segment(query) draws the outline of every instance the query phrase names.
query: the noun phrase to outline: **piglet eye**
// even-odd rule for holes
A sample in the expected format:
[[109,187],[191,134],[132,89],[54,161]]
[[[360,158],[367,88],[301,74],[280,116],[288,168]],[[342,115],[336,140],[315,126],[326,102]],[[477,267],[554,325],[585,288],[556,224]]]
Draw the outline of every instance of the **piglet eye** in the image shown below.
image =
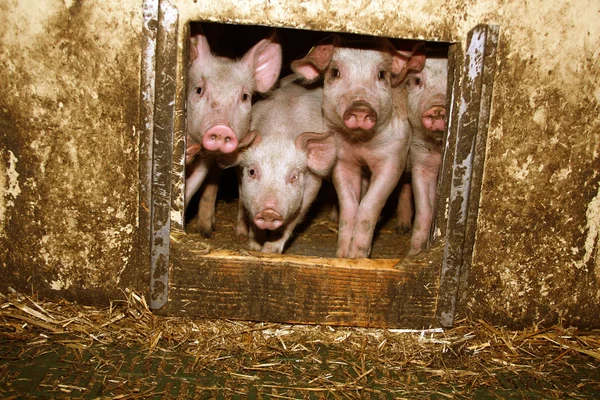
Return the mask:
[[332,68],[331,71],[331,77],[335,78],[339,78],[341,75],[339,69],[335,68]]
[[421,86],[422,82],[421,78],[417,77],[414,80],[415,87],[416,86]]
[[382,70],[378,72],[378,79],[380,80],[384,80],[385,78],[385,71]]
[[242,98],[243,101],[245,102],[249,100],[250,99],[250,95],[247,93],[243,93]]
[[203,88],[201,87],[197,87],[195,90],[197,94],[201,96],[203,93]]
[[252,178],[254,178],[256,175],[256,170],[254,168],[250,168],[249,170],[248,168],[248,176]]

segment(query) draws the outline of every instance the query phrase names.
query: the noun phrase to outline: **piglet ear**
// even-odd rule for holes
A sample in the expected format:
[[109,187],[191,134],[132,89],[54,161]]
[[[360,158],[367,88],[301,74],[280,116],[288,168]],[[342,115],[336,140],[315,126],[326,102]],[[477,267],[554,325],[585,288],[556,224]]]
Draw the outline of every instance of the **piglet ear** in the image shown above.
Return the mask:
[[396,51],[393,55],[392,74],[393,72],[392,82],[392,86],[397,86],[403,81],[410,72],[419,72],[424,68],[426,60],[425,49],[424,43],[421,42],[416,44],[411,52]]
[[242,61],[248,65],[253,69],[256,86],[256,91],[263,93],[271,89],[276,82],[279,76],[282,64],[282,52],[281,45],[276,40],[274,35],[266,39],[263,39],[254,46],[243,56]]
[[308,81],[312,81],[318,78],[323,71],[328,67],[331,61],[335,47],[339,45],[340,38],[336,35],[332,35],[321,42],[312,48],[307,55],[302,58],[291,63],[291,67],[294,72],[302,76]]
[[251,146],[255,146],[259,144],[261,140],[261,136],[259,132],[255,131],[251,131],[246,134],[246,136],[240,140],[238,144],[238,148],[234,151],[226,154],[222,153],[217,156],[217,162],[220,168],[227,168],[239,165],[242,160],[243,154],[245,150]]
[[194,159],[201,149],[201,145],[197,143],[193,142],[193,141],[189,135],[187,135],[186,139],[187,145],[186,149],[185,164],[187,165],[191,164]]
[[197,58],[203,59],[204,58],[211,55],[210,47],[208,41],[205,36],[201,34],[198,34],[190,38],[190,56],[189,63],[193,62]]
[[251,145],[255,146],[259,144],[262,138],[261,134],[257,131],[249,131],[244,137],[244,138],[240,140],[238,144],[238,148],[242,150]]
[[337,148],[335,142],[335,138],[332,131],[322,132],[324,133],[305,132],[298,136],[295,142],[296,147],[301,151],[305,151],[308,157],[308,168],[317,175],[324,177],[330,173],[337,156]]

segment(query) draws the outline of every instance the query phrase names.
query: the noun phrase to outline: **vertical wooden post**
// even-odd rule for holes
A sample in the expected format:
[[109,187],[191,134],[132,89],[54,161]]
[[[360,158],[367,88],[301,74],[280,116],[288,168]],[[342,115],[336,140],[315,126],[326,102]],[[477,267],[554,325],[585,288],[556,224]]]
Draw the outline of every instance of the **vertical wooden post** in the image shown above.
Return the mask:
[[456,129],[455,138],[451,143],[454,148],[450,150],[453,157],[450,177],[446,174],[441,178],[450,179],[449,183],[444,181],[440,186],[448,191],[444,194],[448,201],[446,215],[445,242],[440,281],[437,317],[442,326],[449,327],[453,325],[456,311],[456,305],[460,288],[464,290],[471,262],[478,210],[481,181],[483,173],[493,80],[495,69],[495,58],[499,30],[498,26],[478,25],[468,35],[458,90],[454,92],[453,107],[451,111],[451,118],[455,117],[456,124],[451,121],[449,128]]
[[155,309],[162,307],[167,301],[169,270],[170,221],[171,201],[171,168],[173,153],[173,138],[175,114],[176,76],[177,58],[178,11],[167,1],[160,0],[156,52],[156,92],[154,114],[154,133],[152,165],[152,192],[150,250],[151,265],[150,288],[150,308]]

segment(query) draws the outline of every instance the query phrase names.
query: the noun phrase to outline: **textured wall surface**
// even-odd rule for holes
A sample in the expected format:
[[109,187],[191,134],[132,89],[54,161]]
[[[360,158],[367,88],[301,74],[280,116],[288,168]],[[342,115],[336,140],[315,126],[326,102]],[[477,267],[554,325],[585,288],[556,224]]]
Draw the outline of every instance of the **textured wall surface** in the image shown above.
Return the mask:
[[[371,0],[367,1],[319,0],[186,1],[172,1],[179,10],[181,26],[192,19],[349,32],[464,43],[468,31],[481,22],[500,25],[500,38],[486,161],[473,263],[469,277],[469,290],[463,294],[463,311],[498,322],[516,326],[539,321],[553,322],[560,319],[579,326],[599,326],[600,298],[600,109],[600,24],[600,3],[590,0],[573,2],[561,1],[494,2],[483,0]],[[33,2],[9,0],[0,5],[1,40],[0,55],[0,266],[13,283],[81,297],[86,293],[108,293],[140,273],[136,256],[138,192],[137,183],[138,158],[137,115],[139,100],[141,2]]]
[[24,1],[8,0],[0,5],[0,130],[0,261],[4,290],[7,283],[17,287],[88,301],[116,291],[118,286],[136,275],[133,271],[137,265],[138,141],[136,125],[138,120],[141,12],[139,1],[100,2],[60,1]]
[[468,305],[477,314],[508,323],[564,320],[577,325],[598,325],[600,297],[600,120],[598,116],[600,105],[600,26],[597,22],[600,12],[600,2],[532,2],[525,6],[508,5],[504,8],[498,68],[482,196],[474,263]]

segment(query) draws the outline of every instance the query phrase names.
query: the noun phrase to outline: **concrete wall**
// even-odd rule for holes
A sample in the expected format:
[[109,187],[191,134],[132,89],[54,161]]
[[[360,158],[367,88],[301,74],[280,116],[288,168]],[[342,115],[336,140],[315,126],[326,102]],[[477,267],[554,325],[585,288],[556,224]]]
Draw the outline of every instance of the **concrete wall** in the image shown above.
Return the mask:
[[138,156],[138,122],[141,10],[140,1],[91,2],[73,1],[25,1],[9,0],[0,4],[0,131],[0,270],[3,276],[2,291],[8,283],[18,288],[87,301],[106,299],[107,293],[113,294],[132,277],[138,279],[133,271],[137,264]]
[[[600,4],[594,0],[517,2],[408,0],[330,1],[321,0],[293,1],[259,0],[183,1],[172,2],[179,9],[181,26],[194,19],[364,33],[394,37],[464,42],[468,31],[480,22],[500,25],[500,38],[485,169],[469,292],[463,295],[462,310],[492,321],[517,326],[538,321],[549,323],[561,320],[580,326],[600,326],[596,316],[600,311],[600,144],[599,101]],[[0,53],[0,267],[10,285],[84,300],[109,296],[124,285],[146,289],[147,279],[144,263],[137,258],[138,206],[138,123],[142,12],[142,1],[98,2],[45,1],[41,2],[8,0],[0,5],[1,40]]]

